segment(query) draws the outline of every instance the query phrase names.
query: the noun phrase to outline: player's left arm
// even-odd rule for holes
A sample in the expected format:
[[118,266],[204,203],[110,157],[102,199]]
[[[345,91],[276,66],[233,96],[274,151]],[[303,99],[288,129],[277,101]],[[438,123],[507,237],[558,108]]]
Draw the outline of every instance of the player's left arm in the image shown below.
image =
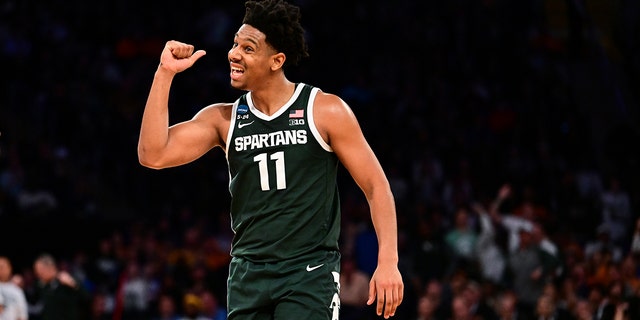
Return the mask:
[[370,208],[372,221],[377,235],[379,247],[378,258],[378,264],[370,283],[368,305],[377,302],[376,309],[377,313],[387,318],[394,315],[397,308],[402,301],[404,287],[401,275],[398,269],[397,228],[395,204],[388,180],[376,156],[364,136],[357,120],[351,108],[341,99],[335,95],[320,92],[316,98],[314,106],[314,116],[316,124],[322,136],[331,147],[343,165],[363,192],[368,202]]

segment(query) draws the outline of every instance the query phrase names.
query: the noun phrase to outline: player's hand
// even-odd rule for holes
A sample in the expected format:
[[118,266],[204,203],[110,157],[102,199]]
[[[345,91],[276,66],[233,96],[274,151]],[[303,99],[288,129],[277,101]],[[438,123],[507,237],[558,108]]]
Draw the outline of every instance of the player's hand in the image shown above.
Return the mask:
[[401,275],[397,267],[398,266],[379,266],[374,272],[369,285],[369,298],[366,305],[371,305],[377,301],[376,308],[377,315],[382,316],[386,319],[392,316],[394,316],[397,308],[403,300],[403,296],[404,286]]
[[189,44],[184,43],[172,40],[166,43],[161,55],[160,63],[160,67],[175,74],[184,71],[190,67],[200,58],[207,53],[203,50],[194,51],[194,46]]

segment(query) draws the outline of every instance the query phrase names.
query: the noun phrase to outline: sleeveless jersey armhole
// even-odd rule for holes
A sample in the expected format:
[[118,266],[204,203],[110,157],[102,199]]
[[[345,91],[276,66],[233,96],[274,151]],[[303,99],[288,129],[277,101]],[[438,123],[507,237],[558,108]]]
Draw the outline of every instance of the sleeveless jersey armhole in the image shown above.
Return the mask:
[[226,156],[228,161],[228,149],[231,144],[231,140],[233,135],[233,133],[235,126],[236,121],[237,109],[240,99],[237,99],[234,103],[232,107],[231,116],[229,123],[229,127],[227,136],[226,140],[225,155]]
[[318,130],[316,126],[313,112],[314,108],[314,104],[315,98],[318,92],[319,92],[319,88],[313,88],[310,94],[307,109],[309,124],[308,124],[311,132],[316,140],[325,151],[329,152],[333,152],[333,151],[329,144],[325,142]]

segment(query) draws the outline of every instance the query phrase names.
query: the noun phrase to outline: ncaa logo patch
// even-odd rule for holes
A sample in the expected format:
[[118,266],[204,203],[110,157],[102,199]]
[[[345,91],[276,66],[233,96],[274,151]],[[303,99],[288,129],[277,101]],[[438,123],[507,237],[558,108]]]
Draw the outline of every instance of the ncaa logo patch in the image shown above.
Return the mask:
[[249,109],[250,108],[246,105],[239,105],[237,108],[237,114],[242,115],[248,113]]

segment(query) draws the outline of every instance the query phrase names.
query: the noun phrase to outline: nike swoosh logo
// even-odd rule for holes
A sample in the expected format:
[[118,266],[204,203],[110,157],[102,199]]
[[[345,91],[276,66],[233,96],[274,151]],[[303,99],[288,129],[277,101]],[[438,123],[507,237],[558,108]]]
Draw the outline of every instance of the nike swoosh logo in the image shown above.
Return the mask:
[[312,267],[309,265],[306,266],[306,271],[309,272],[313,271],[323,266],[325,264],[322,264]]
[[255,120],[247,123],[239,123],[238,126],[239,129],[252,124],[252,122],[253,124]]

